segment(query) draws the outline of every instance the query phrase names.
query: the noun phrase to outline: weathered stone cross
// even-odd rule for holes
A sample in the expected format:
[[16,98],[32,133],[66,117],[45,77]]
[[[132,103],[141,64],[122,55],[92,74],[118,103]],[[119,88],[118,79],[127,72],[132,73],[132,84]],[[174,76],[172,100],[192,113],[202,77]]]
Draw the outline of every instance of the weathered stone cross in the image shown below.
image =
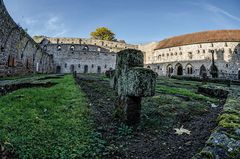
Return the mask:
[[153,96],[155,94],[155,90],[156,80],[157,74],[152,71],[153,70],[143,68],[143,54],[141,51],[130,49],[120,51],[117,55],[116,67],[116,71],[113,80],[112,87],[117,91],[118,97],[116,101],[116,116],[121,118],[123,120],[129,125],[134,125],[140,122],[141,108],[141,97]]

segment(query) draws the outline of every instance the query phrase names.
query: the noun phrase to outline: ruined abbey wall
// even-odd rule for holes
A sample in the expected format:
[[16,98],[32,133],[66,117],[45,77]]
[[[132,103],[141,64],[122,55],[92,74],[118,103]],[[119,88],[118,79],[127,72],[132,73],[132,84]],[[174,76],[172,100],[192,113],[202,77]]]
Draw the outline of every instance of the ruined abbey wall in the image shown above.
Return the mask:
[[75,71],[78,73],[104,73],[108,70],[115,69],[116,61],[116,53],[122,50],[127,49],[136,49],[139,47],[136,45],[132,45],[124,43],[100,40],[87,39],[75,38],[44,38],[40,43],[43,50],[52,55],[54,60],[54,72],[59,73],[71,73]]
[[16,24],[7,11],[2,0],[0,0],[0,57],[0,77],[20,75],[37,72],[38,73],[48,73],[52,72],[53,65],[53,61],[52,56],[43,51],[39,45],[25,32],[23,28]]
[[46,38],[51,42],[49,43],[58,44],[74,44],[87,45],[91,45],[100,46],[100,47],[108,49],[111,52],[118,52],[125,49],[136,49],[139,47],[136,45],[127,44],[123,42],[106,41],[104,40],[99,40],[83,38]]
[[180,75],[195,76],[200,76],[204,69],[206,69],[207,76],[211,77],[210,72],[210,68],[212,64],[212,55],[210,51],[214,49],[214,56],[215,64],[218,69],[219,78],[240,79],[240,45],[239,47],[240,42],[216,42],[214,43],[205,43],[188,45],[180,46],[149,51],[146,54],[146,61],[145,65],[150,68],[157,72],[159,75],[164,76]]
[[59,73],[71,73],[75,71],[78,73],[104,73],[108,70],[113,69],[115,69],[116,59],[116,53],[110,52],[106,49],[98,46],[92,45],[70,44],[48,44],[43,46],[43,49],[50,54],[52,54],[54,61],[54,72]]

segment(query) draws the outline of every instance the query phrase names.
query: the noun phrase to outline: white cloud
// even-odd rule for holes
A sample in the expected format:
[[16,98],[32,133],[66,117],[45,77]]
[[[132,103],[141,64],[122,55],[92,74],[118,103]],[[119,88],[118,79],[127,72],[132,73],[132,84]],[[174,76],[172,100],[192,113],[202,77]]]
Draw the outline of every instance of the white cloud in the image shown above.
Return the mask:
[[222,9],[218,7],[211,4],[205,3],[205,5],[204,3],[205,7],[207,10],[216,14],[220,14],[224,16],[225,16],[234,20],[236,20],[240,22],[240,17],[235,16],[225,10]]
[[189,4],[196,6],[207,11],[208,11],[209,15],[207,18],[217,25],[222,28],[228,29],[229,28],[237,28],[239,27],[240,17],[236,16],[232,14],[226,10],[206,2],[189,2]]

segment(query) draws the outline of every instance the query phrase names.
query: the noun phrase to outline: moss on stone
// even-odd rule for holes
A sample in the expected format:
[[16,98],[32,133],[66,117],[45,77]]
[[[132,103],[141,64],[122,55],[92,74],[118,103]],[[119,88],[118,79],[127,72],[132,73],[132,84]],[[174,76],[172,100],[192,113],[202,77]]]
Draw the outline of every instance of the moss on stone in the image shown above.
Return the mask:
[[238,115],[232,114],[226,114],[226,113],[222,115],[218,118],[219,122],[219,126],[221,126],[225,128],[231,128],[235,130],[235,129],[240,128],[240,117]]

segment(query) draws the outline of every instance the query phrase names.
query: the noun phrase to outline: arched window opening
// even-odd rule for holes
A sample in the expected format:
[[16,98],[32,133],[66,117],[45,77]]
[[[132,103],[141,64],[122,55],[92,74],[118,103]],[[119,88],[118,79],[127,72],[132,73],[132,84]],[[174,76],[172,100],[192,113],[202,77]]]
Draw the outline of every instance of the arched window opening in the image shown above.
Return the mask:
[[94,65],[92,63],[92,68],[94,68]]
[[8,67],[14,67],[15,65],[15,58],[10,55],[8,57],[8,62],[7,63]]
[[101,67],[99,65],[97,68],[97,73],[100,74],[101,72]]
[[73,45],[71,45],[70,50],[73,51],[75,50],[75,46]]
[[193,74],[193,68],[191,64],[188,64],[186,67],[187,72],[186,73],[190,75]]
[[76,70],[75,69],[74,65],[71,65],[70,68],[71,73],[72,73]]
[[60,74],[61,72],[61,66],[57,66],[56,71],[57,74]]
[[67,63],[65,63],[65,68],[67,68]]
[[78,64],[78,68],[81,68],[81,64]]
[[192,52],[189,52],[188,55],[189,59],[192,59],[193,57]]
[[30,64],[29,59],[27,59],[26,64],[26,68],[29,69],[30,69]]
[[178,65],[177,63],[175,67],[177,71],[177,75],[181,76],[182,74],[183,76],[183,68],[181,64],[179,62]]
[[88,73],[88,65],[85,65],[84,68],[84,73]]
[[107,66],[105,63],[105,68],[106,70]]
[[89,47],[88,46],[84,46],[83,50],[86,51],[90,50],[89,49]]
[[61,49],[62,49],[60,45],[57,46],[57,51],[61,51]]
[[173,67],[170,63],[170,65],[168,65],[166,70],[168,78],[169,76],[170,78],[173,72]]
[[1,49],[1,53],[4,53],[5,51],[5,49],[2,45]]

